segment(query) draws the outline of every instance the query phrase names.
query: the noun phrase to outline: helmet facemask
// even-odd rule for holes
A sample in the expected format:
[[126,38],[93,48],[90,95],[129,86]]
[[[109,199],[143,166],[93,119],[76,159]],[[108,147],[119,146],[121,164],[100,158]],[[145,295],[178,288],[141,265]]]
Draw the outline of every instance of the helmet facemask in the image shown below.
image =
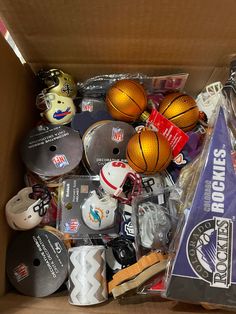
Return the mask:
[[142,183],[141,178],[139,174],[128,172],[121,185],[120,188],[115,191],[114,196],[116,198],[122,203],[125,204],[131,204],[133,198],[141,193],[142,186],[141,181]]

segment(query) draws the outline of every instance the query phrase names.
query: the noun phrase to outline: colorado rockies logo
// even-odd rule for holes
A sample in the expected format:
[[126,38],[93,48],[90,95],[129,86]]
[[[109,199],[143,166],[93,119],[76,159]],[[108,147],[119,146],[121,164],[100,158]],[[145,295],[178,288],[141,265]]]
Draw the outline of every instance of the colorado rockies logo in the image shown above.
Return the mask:
[[189,262],[194,272],[205,281],[209,283],[211,287],[224,288],[228,288],[231,284],[231,275],[232,247],[233,243],[232,232],[232,222],[230,219],[221,217],[215,217],[212,219],[203,221],[194,228],[189,236],[186,249]]

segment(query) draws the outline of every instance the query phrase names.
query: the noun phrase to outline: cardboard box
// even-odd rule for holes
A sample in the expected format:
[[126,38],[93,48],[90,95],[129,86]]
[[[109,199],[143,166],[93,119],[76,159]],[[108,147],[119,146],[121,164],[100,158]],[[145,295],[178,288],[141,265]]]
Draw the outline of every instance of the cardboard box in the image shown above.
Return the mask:
[[[207,83],[219,80],[224,82],[228,74],[228,62],[236,50],[236,31],[235,22],[236,2],[232,0],[225,1],[215,0],[149,0],[66,0],[0,0],[0,16],[4,21],[28,64],[22,65],[4,39],[0,36],[0,125],[1,131],[0,144],[0,237],[1,241],[0,260],[0,295],[7,293],[5,274],[5,257],[6,249],[11,233],[5,222],[4,213],[5,204],[23,185],[24,168],[19,155],[19,145],[27,131],[33,126],[38,116],[35,107],[36,86],[33,73],[42,67],[59,68],[72,74],[76,80],[83,80],[92,76],[106,73],[139,72],[151,75],[186,72],[190,74],[185,91],[195,96]],[[13,292],[8,293],[0,299],[0,313],[74,313],[135,313],[184,313],[189,312],[199,313],[203,311],[200,306],[177,304],[173,301],[162,301],[157,297],[137,297],[130,299],[121,307],[116,300],[93,308],[79,308],[71,306],[67,303],[67,296],[56,295],[43,299],[36,299],[22,296]]]

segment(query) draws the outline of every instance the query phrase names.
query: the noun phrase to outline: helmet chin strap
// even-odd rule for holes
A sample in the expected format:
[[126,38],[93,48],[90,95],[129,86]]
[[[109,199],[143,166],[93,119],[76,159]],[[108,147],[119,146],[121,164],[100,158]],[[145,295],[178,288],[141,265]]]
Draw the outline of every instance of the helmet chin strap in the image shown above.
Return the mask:
[[125,194],[123,193],[122,193],[122,189],[120,186],[119,189],[118,187],[114,193],[114,196],[117,197],[121,195],[122,194]]

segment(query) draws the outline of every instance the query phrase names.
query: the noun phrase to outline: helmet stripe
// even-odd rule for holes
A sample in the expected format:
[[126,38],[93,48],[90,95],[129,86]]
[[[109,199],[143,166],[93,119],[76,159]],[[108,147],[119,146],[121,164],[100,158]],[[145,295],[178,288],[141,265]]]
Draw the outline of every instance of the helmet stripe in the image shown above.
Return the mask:
[[103,180],[108,186],[115,190],[117,190],[117,188],[108,181],[104,175],[103,170],[102,168],[100,172],[100,173]]

